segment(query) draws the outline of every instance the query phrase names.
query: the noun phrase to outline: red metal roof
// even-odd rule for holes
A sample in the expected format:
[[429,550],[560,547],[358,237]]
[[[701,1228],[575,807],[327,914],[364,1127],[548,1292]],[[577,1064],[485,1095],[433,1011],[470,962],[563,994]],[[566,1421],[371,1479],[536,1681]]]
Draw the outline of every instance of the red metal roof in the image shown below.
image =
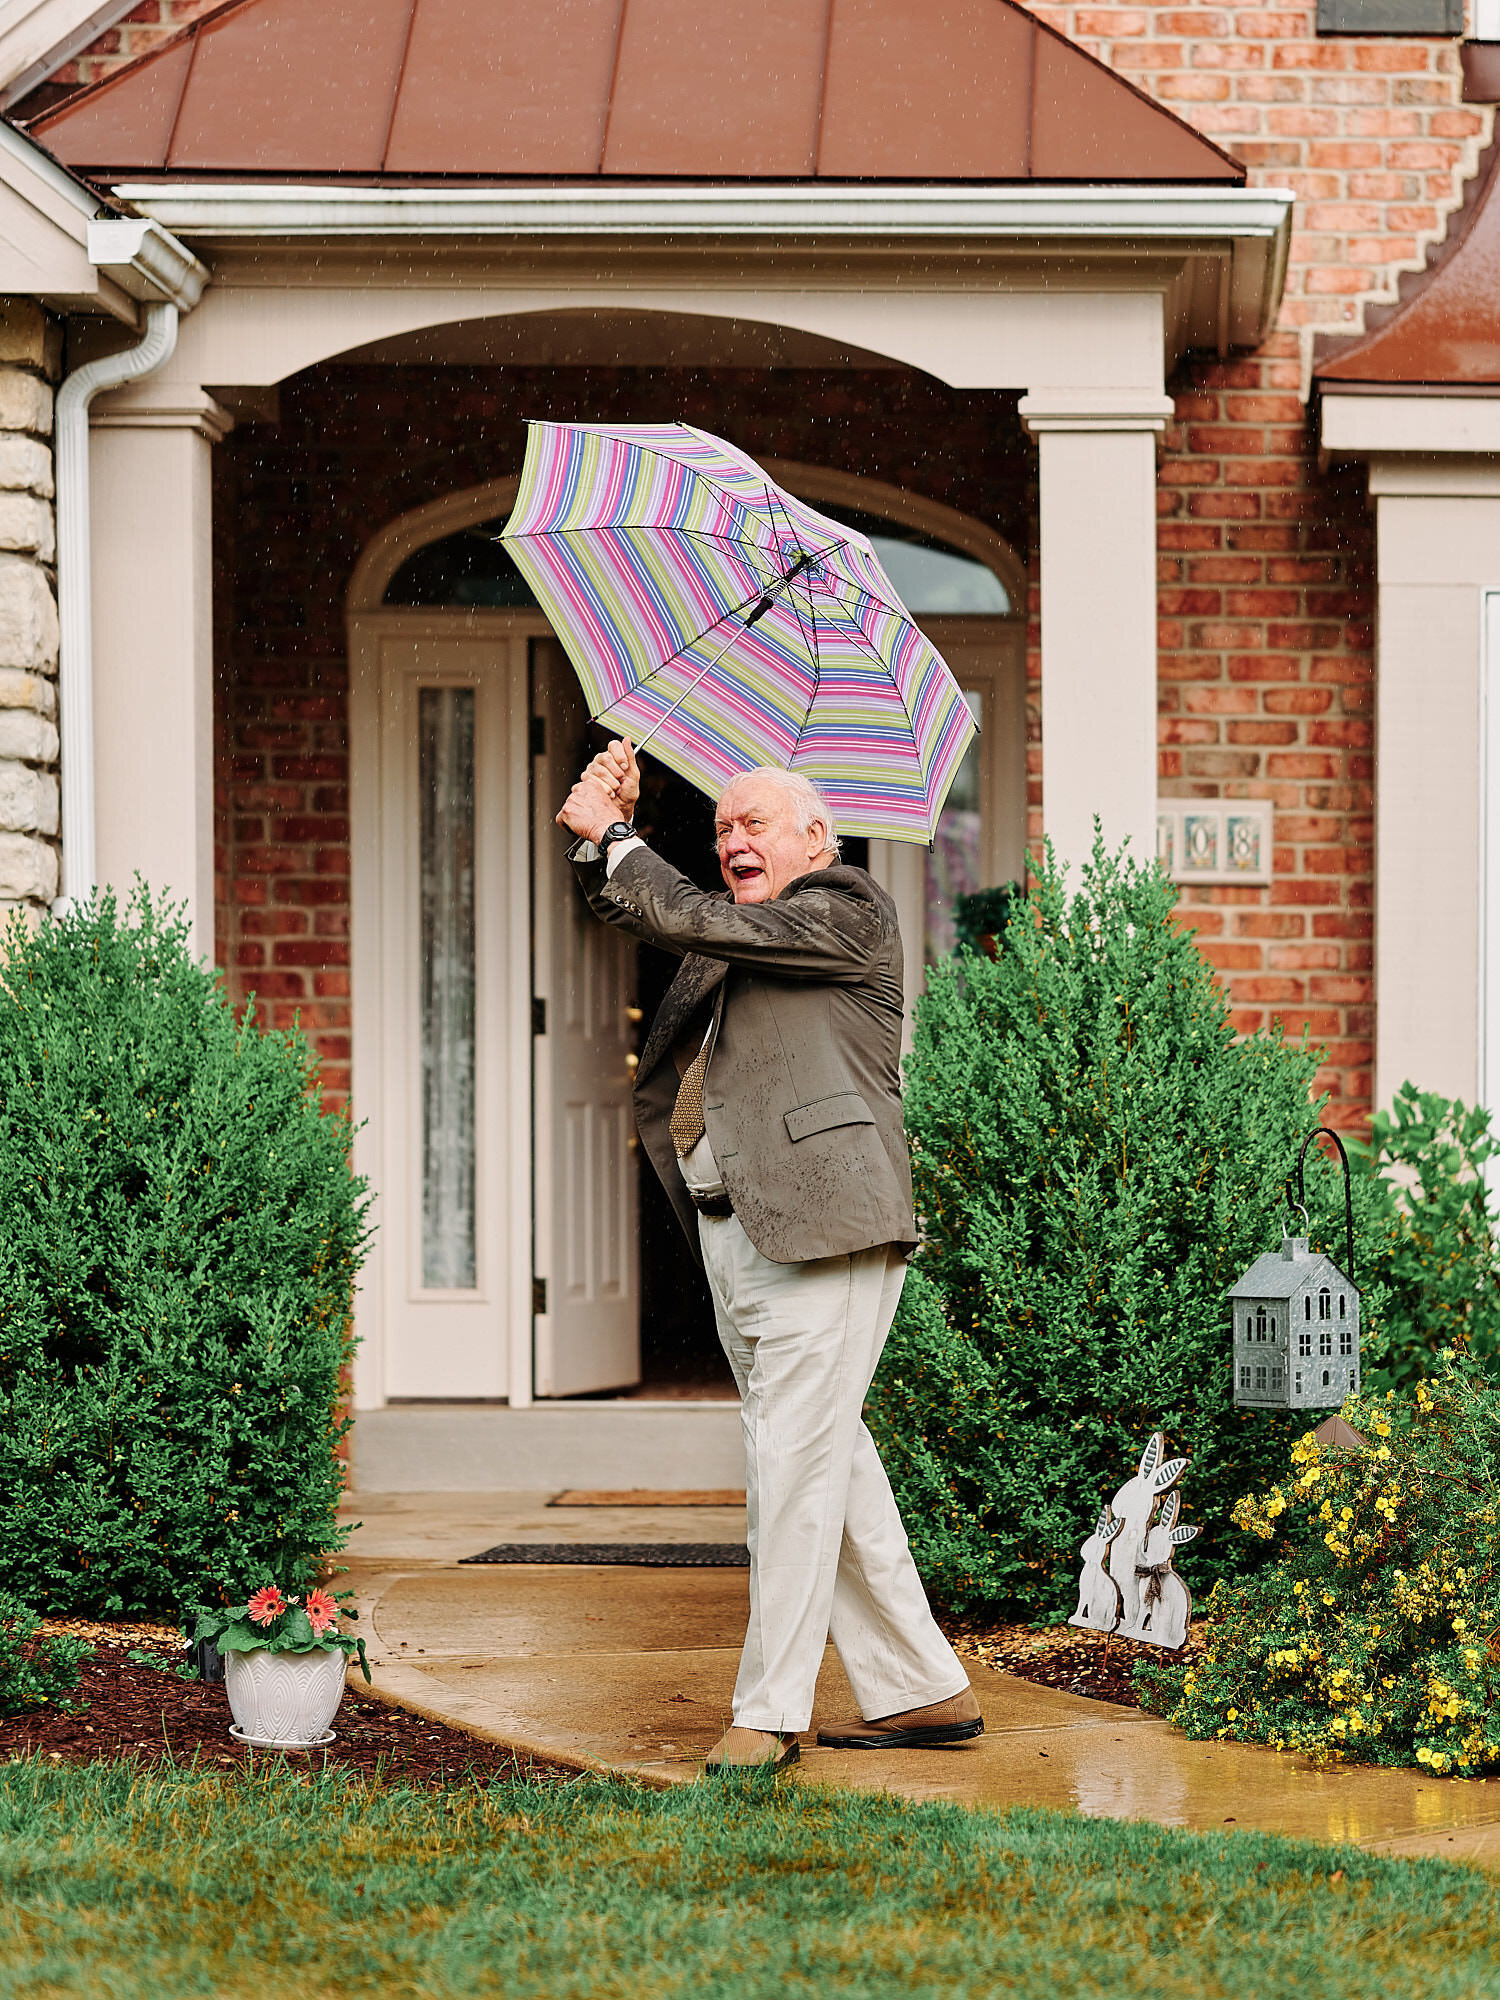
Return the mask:
[[1354,341],[1328,342],[1314,373],[1321,382],[1401,386],[1482,387],[1500,384],[1500,172],[1500,146],[1492,146],[1466,191],[1467,201],[1425,270],[1402,283],[1402,301],[1394,307],[1369,309],[1370,331]]
[[232,0],[169,43],[40,117],[30,129],[69,166],[96,179],[196,175],[389,178],[460,177],[951,180],[1240,183],[1245,172],[1228,154],[1008,0],[467,0]]

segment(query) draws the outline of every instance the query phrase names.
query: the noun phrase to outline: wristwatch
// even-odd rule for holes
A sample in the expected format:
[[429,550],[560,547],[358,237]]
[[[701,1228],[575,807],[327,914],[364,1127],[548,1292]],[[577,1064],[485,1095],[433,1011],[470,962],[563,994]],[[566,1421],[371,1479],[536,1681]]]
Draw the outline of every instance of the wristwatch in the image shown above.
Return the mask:
[[621,820],[613,823],[604,830],[595,843],[601,859],[607,856],[610,846],[617,841],[637,837],[636,830],[632,824]]

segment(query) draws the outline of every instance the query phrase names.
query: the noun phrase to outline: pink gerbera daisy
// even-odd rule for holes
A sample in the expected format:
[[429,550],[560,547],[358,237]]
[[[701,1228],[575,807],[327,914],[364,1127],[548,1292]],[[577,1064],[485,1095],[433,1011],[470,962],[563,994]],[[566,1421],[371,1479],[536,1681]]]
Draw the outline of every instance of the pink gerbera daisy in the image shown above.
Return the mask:
[[286,1601],[277,1587],[272,1585],[263,1587],[250,1597],[247,1608],[250,1619],[258,1625],[268,1626],[287,1609]]
[[308,1592],[304,1602],[304,1607],[315,1635],[320,1637],[337,1623],[338,1609],[336,1601],[333,1596],[320,1587]]

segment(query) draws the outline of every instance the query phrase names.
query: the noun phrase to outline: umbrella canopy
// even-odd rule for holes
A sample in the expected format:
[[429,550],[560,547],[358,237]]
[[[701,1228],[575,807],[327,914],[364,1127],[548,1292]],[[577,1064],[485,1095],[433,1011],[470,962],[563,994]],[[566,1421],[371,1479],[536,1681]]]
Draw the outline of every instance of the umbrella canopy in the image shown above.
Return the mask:
[[804,774],[820,787],[845,832],[930,843],[945,797],[976,728],[970,709],[945,662],[911,619],[866,537],[797,501],[735,447],[687,424],[606,426],[532,423],[517,501],[502,537],[573,661],[594,717],[620,735],[651,742],[659,758],[714,798],[741,771],[769,763]]

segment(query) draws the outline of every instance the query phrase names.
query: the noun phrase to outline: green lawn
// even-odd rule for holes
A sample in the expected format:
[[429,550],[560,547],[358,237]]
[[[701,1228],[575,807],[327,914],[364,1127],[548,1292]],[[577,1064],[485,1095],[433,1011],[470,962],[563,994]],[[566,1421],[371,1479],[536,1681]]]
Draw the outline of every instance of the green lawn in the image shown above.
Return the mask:
[[0,1769],[0,1995],[105,2000],[268,2000],[320,1990],[332,1996],[505,1994],[508,2000],[723,1995],[742,2000],[847,1992],[866,2000],[963,2000],[964,1996],[1176,1995],[1254,2000],[1500,1996],[1500,1886],[1479,1872],[1239,1833],[1198,1836],[1037,1811],[998,1814],[755,1782],[651,1793],[604,1781],[415,1792],[274,1772],[249,1778],[16,1763]]

